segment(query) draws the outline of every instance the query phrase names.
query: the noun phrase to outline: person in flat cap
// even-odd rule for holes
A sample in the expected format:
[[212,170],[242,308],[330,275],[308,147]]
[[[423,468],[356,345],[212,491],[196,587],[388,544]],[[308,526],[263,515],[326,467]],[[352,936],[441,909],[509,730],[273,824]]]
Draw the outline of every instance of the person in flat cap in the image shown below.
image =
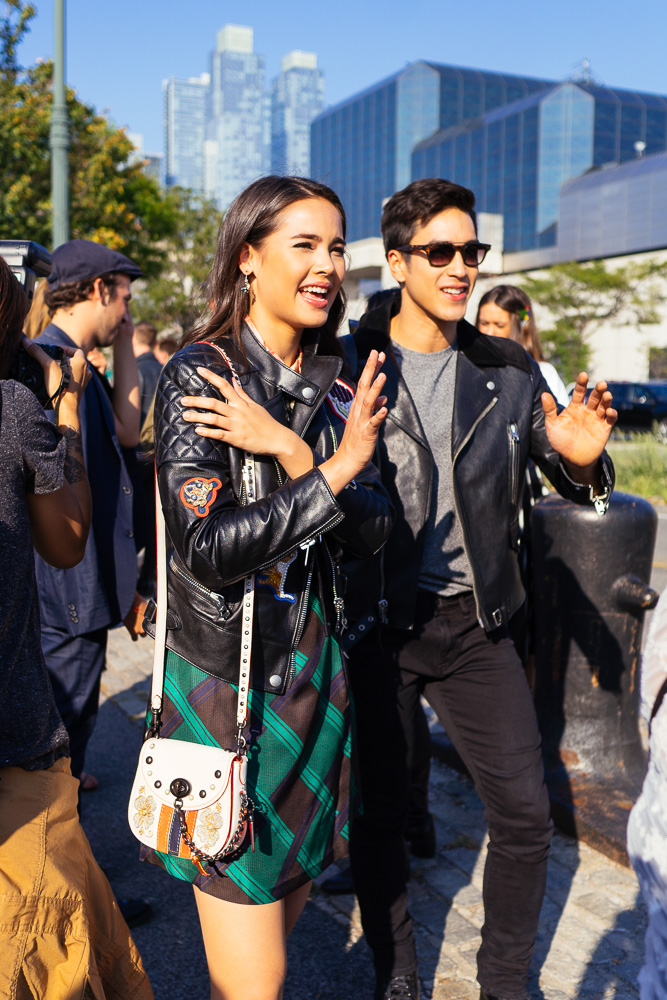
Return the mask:
[[[92,373],[81,404],[82,437],[93,501],[92,526],[83,560],[73,569],[57,569],[36,557],[42,625],[42,643],[59,710],[69,734],[73,775],[82,779],[86,746],[93,731],[98,708],[100,679],[105,662],[108,629],[124,622],[134,639],[141,630],[144,604],[136,593],[136,541],[133,520],[134,483],[129,469],[140,434],[140,402],[137,366],[132,345],[133,324],[130,314],[131,282],[142,275],[140,268],[123,254],[90,240],[72,240],[55,249],[45,299],[52,320],[36,342],[81,348],[86,355],[95,348],[113,347],[113,386],[89,364]],[[83,774],[82,790],[97,786],[94,777]]]

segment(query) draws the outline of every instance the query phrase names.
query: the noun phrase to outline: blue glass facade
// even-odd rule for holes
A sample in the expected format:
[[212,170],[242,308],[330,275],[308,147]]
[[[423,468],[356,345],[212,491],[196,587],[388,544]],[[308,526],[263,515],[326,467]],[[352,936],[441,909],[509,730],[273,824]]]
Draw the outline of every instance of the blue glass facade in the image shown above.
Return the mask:
[[271,173],[284,175],[310,176],[310,126],[312,121],[322,110],[324,99],[324,80],[322,71],[317,68],[317,56],[311,53],[295,52],[285,58],[281,74],[273,81],[271,104]]
[[208,92],[208,77],[201,79],[179,80],[172,78],[163,82],[164,108],[163,116],[165,160],[165,183],[167,187],[177,185],[202,193],[204,186],[204,144],[206,129],[206,115]]
[[645,141],[647,154],[667,150],[667,98],[595,86],[587,83],[566,83],[547,87],[539,93],[478,116],[461,125],[445,128],[415,146],[412,156],[412,178],[443,176],[474,189],[479,211],[504,214],[504,251],[512,252],[556,245],[560,194],[563,183],[599,165],[630,160],[638,155],[634,144]]
[[[423,62],[418,62],[361,93],[319,115],[311,125],[311,172],[313,177],[331,185],[341,197],[349,219],[349,239],[355,240],[378,235],[383,201],[410,181],[414,175],[411,157],[414,146],[438,129],[455,127],[472,117],[545,89],[550,81]],[[458,154],[471,171],[470,150],[461,149]]]
[[268,171],[270,159],[270,118],[268,97],[265,93],[265,58],[254,52],[254,39],[252,27],[228,25],[219,32],[217,49],[211,56],[211,81],[207,130],[207,138],[213,146],[216,168],[209,187],[220,208],[226,209],[239,192],[255,179]]

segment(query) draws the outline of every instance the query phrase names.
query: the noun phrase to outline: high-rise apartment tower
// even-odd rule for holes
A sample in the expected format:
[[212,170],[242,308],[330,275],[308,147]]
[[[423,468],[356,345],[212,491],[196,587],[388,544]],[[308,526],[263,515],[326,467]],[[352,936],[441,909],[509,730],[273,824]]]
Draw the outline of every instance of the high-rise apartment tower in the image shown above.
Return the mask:
[[295,50],[286,55],[282,62],[282,72],[273,80],[271,100],[271,172],[283,175],[310,176],[310,127],[312,120],[322,111],[324,99],[324,81],[322,71],[317,67],[317,54]]

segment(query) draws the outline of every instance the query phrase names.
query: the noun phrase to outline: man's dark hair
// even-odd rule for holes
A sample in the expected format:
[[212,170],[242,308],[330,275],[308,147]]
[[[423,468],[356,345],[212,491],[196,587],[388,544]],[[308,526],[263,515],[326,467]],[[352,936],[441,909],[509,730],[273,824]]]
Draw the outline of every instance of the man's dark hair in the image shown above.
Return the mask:
[[114,272],[91,277],[73,282],[63,283],[54,289],[46,289],[44,299],[50,314],[53,315],[58,309],[67,308],[89,299],[94,289],[95,282],[101,278],[106,288],[109,289],[111,298],[115,297],[115,290],[122,272]]
[[134,337],[138,343],[153,349],[157,341],[158,330],[156,326],[148,321],[140,321],[134,325]]
[[396,193],[387,201],[382,212],[381,229],[385,252],[410,243],[416,230],[428,224],[435,216],[448,209],[455,208],[469,215],[477,233],[477,217],[474,209],[475,197],[471,190],[448,180],[440,178],[428,178],[415,181]]

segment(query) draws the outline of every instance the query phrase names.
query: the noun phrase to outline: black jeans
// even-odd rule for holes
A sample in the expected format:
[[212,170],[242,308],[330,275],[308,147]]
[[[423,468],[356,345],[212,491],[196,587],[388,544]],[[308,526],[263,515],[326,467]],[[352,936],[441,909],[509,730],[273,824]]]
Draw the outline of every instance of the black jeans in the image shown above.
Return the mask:
[[420,695],[424,693],[467,766],[485,807],[490,839],[484,877],[485,920],[478,960],[478,981],[488,993],[506,998],[524,992],[544,893],[547,860],[552,832],[536,717],[525,674],[507,629],[488,634],[479,626],[472,594],[449,599],[420,591],[414,631],[385,630],[370,635],[350,651],[350,674],[356,709],[360,774],[364,812],[352,822],[351,859],[364,930],[379,972],[402,974],[416,968],[416,952],[407,905],[405,848],[402,836],[409,795],[404,732],[409,732]]

